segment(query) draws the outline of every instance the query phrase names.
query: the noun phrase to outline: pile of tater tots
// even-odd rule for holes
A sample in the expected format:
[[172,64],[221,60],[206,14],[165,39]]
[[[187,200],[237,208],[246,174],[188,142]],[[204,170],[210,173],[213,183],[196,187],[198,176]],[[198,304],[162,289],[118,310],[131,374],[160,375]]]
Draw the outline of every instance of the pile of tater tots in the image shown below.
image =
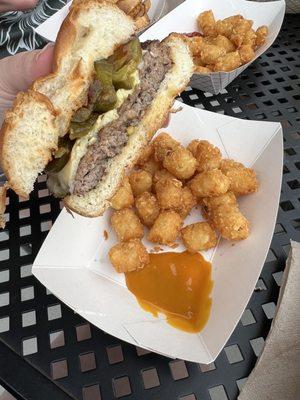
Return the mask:
[[268,34],[268,30],[267,26],[261,26],[256,31],[252,28],[253,24],[252,20],[244,19],[242,15],[237,15],[231,16],[222,20],[216,20],[212,11],[208,10],[200,14],[197,19],[198,28],[203,34],[203,36],[196,33],[188,38],[196,67],[196,72],[201,73],[208,73],[222,71],[231,71],[251,61],[255,56],[255,50],[264,44]]
[[[258,191],[258,182],[255,172],[242,164],[230,159],[223,159],[220,150],[205,140],[192,140],[186,148],[166,133],[161,133],[144,150],[133,171],[126,177],[117,192],[111,200],[111,206],[114,210],[110,220],[119,242],[110,249],[109,256],[111,262],[118,272],[127,272],[142,268],[149,262],[149,255],[141,240],[144,236],[145,231],[144,227],[148,227],[147,239],[156,246],[163,245],[174,247],[176,241],[180,236],[187,251],[193,253],[205,250],[216,246],[218,233],[226,240],[237,240],[246,239],[249,234],[249,222],[239,209],[237,201],[238,196],[246,195]],[[200,209],[207,222],[197,222],[190,225],[184,226],[184,221],[194,206],[199,206],[199,219],[200,221]]]

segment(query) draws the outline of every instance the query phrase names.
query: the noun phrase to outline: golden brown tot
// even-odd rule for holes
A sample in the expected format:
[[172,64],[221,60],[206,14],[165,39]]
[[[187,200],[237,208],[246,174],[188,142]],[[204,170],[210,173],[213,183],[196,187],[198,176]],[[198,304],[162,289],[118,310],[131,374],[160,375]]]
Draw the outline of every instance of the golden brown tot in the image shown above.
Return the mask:
[[136,239],[132,239],[131,241],[119,243],[112,247],[109,252],[109,257],[110,261],[118,273],[122,273],[131,272],[136,270],[142,268],[149,263],[150,259],[145,247],[140,240]]
[[129,183],[128,177],[125,177],[121,185],[111,200],[111,207],[115,209],[115,210],[119,210],[125,208],[131,207],[134,203],[134,198],[131,187]]
[[157,218],[149,232],[148,240],[152,242],[167,245],[172,245],[175,241],[179,233],[182,224],[182,220],[179,214],[171,210],[162,211]]
[[182,229],[181,234],[183,242],[187,250],[192,253],[195,253],[199,251],[208,250],[208,249],[216,246],[217,242],[217,236],[214,230],[210,226],[207,222],[199,222],[187,226]]
[[140,221],[138,217],[133,210],[128,208],[113,212],[111,219],[111,223],[116,233],[117,237],[119,241],[127,241],[134,238],[142,238],[144,234],[143,226]]
[[153,194],[148,192],[145,192],[136,198],[135,202],[136,210],[137,208],[137,213],[143,224],[149,227],[152,226],[159,214],[160,210],[159,211],[159,206],[156,198]]

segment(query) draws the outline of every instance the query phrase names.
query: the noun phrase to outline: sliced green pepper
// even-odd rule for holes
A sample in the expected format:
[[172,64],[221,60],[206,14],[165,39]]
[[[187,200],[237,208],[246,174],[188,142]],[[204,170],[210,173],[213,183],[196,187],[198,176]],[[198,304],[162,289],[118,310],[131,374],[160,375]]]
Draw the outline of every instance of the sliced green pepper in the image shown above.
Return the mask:
[[58,148],[58,149],[54,155],[53,159],[48,163],[45,169],[46,174],[47,173],[56,173],[60,171],[67,163],[69,159],[70,155],[74,142],[73,140],[72,142],[66,134],[65,136],[59,139]]
[[85,136],[90,132],[94,125],[98,117],[98,114],[94,113],[93,113],[88,119],[82,122],[72,122],[70,123],[69,136],[71,140],[77,139],[81,138]]

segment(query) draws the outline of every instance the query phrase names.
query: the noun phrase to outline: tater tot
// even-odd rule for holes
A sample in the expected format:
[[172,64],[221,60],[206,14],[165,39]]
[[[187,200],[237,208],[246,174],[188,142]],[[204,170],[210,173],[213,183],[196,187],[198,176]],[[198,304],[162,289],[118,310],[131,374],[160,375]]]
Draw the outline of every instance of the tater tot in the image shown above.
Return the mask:
[[146,191],[151,191],[152,183],[152,175],[148,172],[144,170],[140,170],[138,171],[134,171],[130,174],[129,179],[129,180],[134,196],[137,196]]
[[236,162],[233,160],[227,159],[222,161],[220,167],[221,171],[229,178],[230,182],[230,190],[237,196],[244,195],[258,191],[258,182],[256,174],[254,170],[250,168],[246,168],[243,164]]
[[182,146],[177,146],[174,150],[170,152],[164,157],[163,162],[163,166],[171,173],[177,178],[183,180],[188,179],[194,175],[196,168],[197,164],[196,160],[190,151]]
[[239,54],[238,51],[234,51],[226,54],[218,59],[214,66],[214,71],[224,71],[226,72],[231,71],[237,68],[242,65],[242,62]]
[[221,164],[222,157],[221,153],[218,147],[213,146],[212,144],[205,140],[200,140],[197,144],[197,148],[195,148],[195,157],[197,161],[197,170],[200,172],[219,168],[220,162]]
[[111,202],[111,207],[115,209],[115,210],[119,210],[125,208],[131,207],[134,203],[134,198],[131,187],[129,183],[128,177],[125,177],[121,185],[115,194],[111,199],[110,204]]
[[120,273],[131,272],[136,270],[142,268],[149,263],[150,259],[145,247],[139,239],[133,239],[129,241],[117,244],[110,249],[109,254],[109,258],[116,271]]
[[196,198],[193,194],[191,190],[186,186],[182,189],[182,202],[180,207],[178,210],[178,212],[183,219],[187,217],[191,211],[194,206],[196,206],[197,202]]
[[205,171],[198,174],[189,182],[189,186],[193,193],[197,198],[206,197],[217,196],[225,193],[229,190],[230,184],[230,180],[219,170],[215,169],[213,170]]
[[195,253],[199,251],[208,250],[208,249],[216,246],[217,242],[217,236],[214,230],[210,226],[207,222],[198,222],[185,227],[181,230],[181,234],[184,246],[186,247],[187,251],[191,253]]
[[209,216],[211,212],[220,206],[226,204],[226,205],[237,206],[237,201],[235,196],[232,192],[228,192],[224,194],[219,196],[203,198],[201,199],[202,211],[203,215],[207,218],[209,219]]
[[162,211],[157,218],[149,232],[148,240],[152,242],[167,245],[172,245],[175,241],[179,233],[182,223],[182,219],[178,213],[172,210],[168,210],[166,211]]
[[255,44],[256,48],[260,47],[261,46],[265,43],[267,35],[268,35],[268,27],[266,26],[260,26],[256,31],[256,40]]
[[161,209],[172,209],[176,210],[180,208],[182,203],[182,184],[179,180],[172,178],[160,180],[156,183],[155,187],[158,204]]
[[250,44],[243,44],[238,50],[242,63],[245,64],[251,61],[255,56],[254,50]]
[[216,23],[216,31],[218,35],[220,35],[230,38],[233,29],[233,25],[232,21],[227,21],[226,19],[224,20],[218,20]]
[[161,168],[161,164],[152,157],[151,158],[143,163],[140,167],[141,169],[146,171],[152,175],[152,177],[155,173],[157,171]]
[[238,22],[244,19],[242,15],[240,14],[235,14],[237,15],[230,16],[224,19],[223,21],[227,23],[232,23],[230,24],[234,25]]
[[143,225],[141,223],[138,217],[133,210],[128,208],[113,212],[111,219],[111,223],[116,233],[117,237],[119,241],[125,241],[136,238],[142,238],[144,233]]
[[187,149],[195,156],[196,156],[197,148],[198,147],[198,143],[200,143],[200,140],[196,139],[193,140],[188,144]]
[[243,39],[242,45],[249,45],[253,48],[255,48],[256,38],[257,36],[255,31],[251,28],[250,30],[246,32],[243,38]]
[[197,56],[196,57],[200,55],[200,53],[203,43],[204,45],[203,37],[201,36],[194,36],[189,38],[188,39],[188,44],[191,52],[193,56]]
[[145,192],[138,196],[135,201],[135,205],[137,210],[137,213],[143,224],[149,227],[153,225],[154,222],[158,216],[160,211],[158,203],[156,198],[154,194],[147,192]]
[[202,46],[202,47],[200,55],[202,60],[203,64],[212,64],[216,63],[218,59],[226,54],[226,52],[224,48],[223,47],[219,47],[215,45],[210,44],[206,44]]
[[155,138],[153,142],[154,148],[154,152],[156,160],[162,162],[167,153],[173,150],[178,146],[181,144],[174,139],[168,134],[166,133],[161,133]]
[[142,151],[136,164],[141,166],[142,165],[147,161],[148,161],[151,156],[153,155],[154,151],[153,143],[151,142],[148,146],[144,147],[143,151]]
[[212,69],[209,68],[204,66],[196,66],[195,72],[201,74],[207,74],[212,72]]
[[224,48],[226,52],[227,53],[235,51],[235,46],[227,37],[222,35],[218,35],[217,37],[213,38],[211,38],[211,44]]
[[197,18],[197,22],[199,30],[203,30],[202,31],[205,36],[215,36],[216,34],[215,19],[212,10],[208,10],[201,13]]
[[209,220],[214,228],[219,231],[222,237],[228,240],[239,240],[246,239],[249,235],[249,222],[243,214],[238,209],[237,205],[224,204],[218,207],[210,213],[210,217]]
[[252,20],[242,19],[241,18],[233,27],[233,29],[231,34],[230,39],[237,47],[240,47],[242,44],[245,36],[248,31],[252,28],[253,22]]
[[176,179],[175,176],[170,173],[170,172],[163,168],[163,169],[156,171],[153,177],[153,185],[152,190],[155,194],[156,192],[156,185],[158,181],[161,181],[167,179]]

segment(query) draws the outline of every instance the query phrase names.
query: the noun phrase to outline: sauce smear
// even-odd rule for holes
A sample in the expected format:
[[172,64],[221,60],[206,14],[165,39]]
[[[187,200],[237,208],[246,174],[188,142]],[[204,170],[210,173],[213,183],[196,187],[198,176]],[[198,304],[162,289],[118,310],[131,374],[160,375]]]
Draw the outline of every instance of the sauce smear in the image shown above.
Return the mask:
[[168,253],[150,254],[150,263],[141,270],[127,273],[125,274],[127,287],[136,297],[139,303],[144,310],[150,312],[157,317],[159,313],[163,313],[166,317],[169,324],[179,329],[189,332],[199,332],[205,325],[209,317],[212,302],[210,296],[213,285],[211,278],[211,264],[204,259],[200,253],[193,254],[186,252],[179,253],[169,252]]

